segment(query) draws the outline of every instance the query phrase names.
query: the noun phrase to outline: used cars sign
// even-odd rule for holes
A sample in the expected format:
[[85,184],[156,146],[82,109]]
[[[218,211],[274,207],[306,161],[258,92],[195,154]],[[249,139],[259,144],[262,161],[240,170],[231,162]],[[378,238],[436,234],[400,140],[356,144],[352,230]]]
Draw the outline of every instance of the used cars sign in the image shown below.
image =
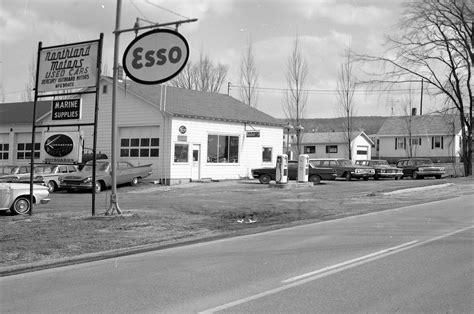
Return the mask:
[[176,76],[184,67],[189,57],[189,47],[185,38],[177,32],[165,29],[158,29],[142,34],[132,41],[126,49],[123,58],[123,63],[125,72],[133,81],[144,84],[158,84],[169,80]]

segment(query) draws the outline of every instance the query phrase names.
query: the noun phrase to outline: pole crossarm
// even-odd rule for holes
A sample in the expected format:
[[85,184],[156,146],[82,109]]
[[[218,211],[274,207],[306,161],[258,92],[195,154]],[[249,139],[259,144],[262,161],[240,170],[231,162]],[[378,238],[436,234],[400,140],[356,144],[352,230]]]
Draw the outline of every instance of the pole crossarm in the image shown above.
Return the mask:
[[136,27],[120,30],[116,30],[112,33],[117,34],[119,34],[127,32],[137,32],[138,30],[149,29],[160,27],[170,26],[174,25],[178,26],[185,23],[189,23],[199,21],[197,20],[199,19],[195,18],[193,19],[181,20],[173,22],[161,23],[157,23],[152,25]]

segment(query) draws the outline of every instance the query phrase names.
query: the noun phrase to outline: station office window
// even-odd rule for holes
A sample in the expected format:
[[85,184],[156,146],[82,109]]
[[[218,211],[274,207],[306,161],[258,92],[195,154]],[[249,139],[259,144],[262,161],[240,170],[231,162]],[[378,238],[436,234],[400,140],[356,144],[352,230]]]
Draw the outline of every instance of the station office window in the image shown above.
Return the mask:
[[159,157],[159,138],[122,138],[120,141],[120,157]]
[[9,156],[9,144],[7,143],[3,144],[0,144],[0,160],[8,160]]
[[[32,144],[30,143],[18,143],[17,146],[17,159],[29,159],[31,158],[31,154]],[[40,156],[40,143],[35,143],[34,148],[34,158],[39,160]]]
[[189,145],[184,143],[177,143],[175,144],[174,157],[174,162],[185,163],[189,162],[188,161],[188,159]]
[[263,147],[262,152],[262,162],[272,162],[272,147]]
[[338,146],[336,145],[326,145],[326,153],[337,153],[338,151]]
[[316,149],[315,150],[315,146],[304,146],[304,153],[307,154],[314,154]]
[[239,136],[217,135],[208,135],[208,142],[207,163],[238,163],[239,141]]

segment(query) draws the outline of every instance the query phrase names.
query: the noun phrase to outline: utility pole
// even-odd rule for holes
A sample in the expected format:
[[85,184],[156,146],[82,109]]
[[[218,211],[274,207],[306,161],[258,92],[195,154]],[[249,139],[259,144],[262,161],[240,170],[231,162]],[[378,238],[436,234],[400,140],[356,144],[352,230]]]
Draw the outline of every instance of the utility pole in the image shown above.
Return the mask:
[[111,153],[111,171],[112,175],[111,182],[112,186],[111,188],[110,205],[105,214],[110,215],[114,214],[115,210],[119,216],[122,212],[119,206],[117,191],[117,179],[116,172],[117,168],[116,159],[116,117],[116,101],[117,93],[118,71],[119,45],[120,34],[126,32],[135,32],[136,36],[138,34],[138,30],[156,28],[166,26],[175,25],[177,30],[179,25],[183,23],[195,22],[198,19],[191,19],[159,24],[158,23],[151,25],[140,27],[137,19],[133,28],[120,30],[120,24],[121,14],[122,0],[117,0],[116,17],[116,24],[114,32],[115,37],[114,44],[113,76],[112,103],[112,120]]

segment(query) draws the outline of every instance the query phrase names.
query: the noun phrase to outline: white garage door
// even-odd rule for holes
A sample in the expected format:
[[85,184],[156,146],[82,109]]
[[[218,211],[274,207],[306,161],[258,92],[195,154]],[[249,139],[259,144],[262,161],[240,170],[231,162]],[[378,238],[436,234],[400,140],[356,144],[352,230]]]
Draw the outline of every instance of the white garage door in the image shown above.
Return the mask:
[[[15,144],[13,150],[15,154],[13,157],[14,163],[22,164],[30,162],[31,156],[32,145],[31,144],[31,133],[17,133],[15,136]],[[35,133],[35,141],[34,150],[35,162],[39,161],[40,155],[40,148],[42,136],[41,133]]]
[[120,160],[124,160],[129,161],[136,165],[152,164],[153,172],[153,176],[158,173],[158,169],[160,153],[160,145],[161,143],[159,126],[148,126],[144,127],[119,127],[119,156]]

